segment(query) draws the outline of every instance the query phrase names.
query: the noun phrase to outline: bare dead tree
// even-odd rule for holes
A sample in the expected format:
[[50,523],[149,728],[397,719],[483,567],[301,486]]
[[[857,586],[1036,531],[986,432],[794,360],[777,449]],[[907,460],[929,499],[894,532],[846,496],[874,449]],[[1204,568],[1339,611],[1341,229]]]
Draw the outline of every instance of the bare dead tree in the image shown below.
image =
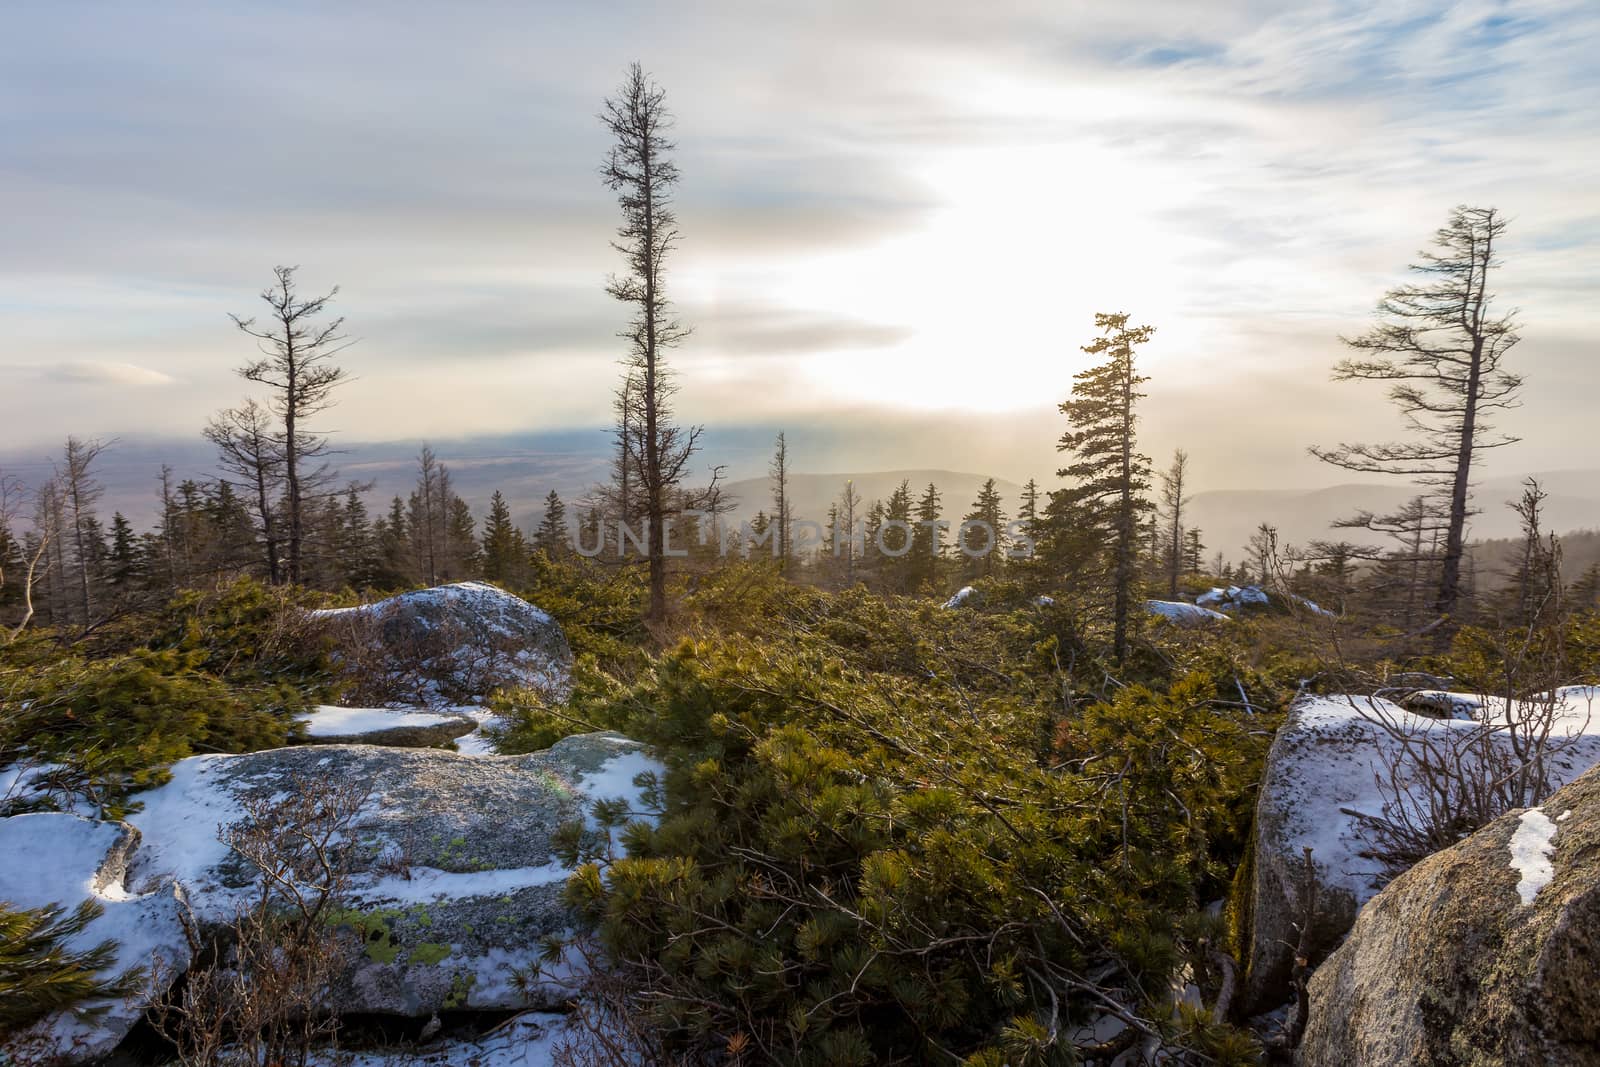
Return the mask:
[[793,514],[788,489],[789,465],[786,435],[780,431],[776,438],[773,458],[769,467],[769,478],[772,488],[774,513],[773,520],[777,527],[777,548],[780,570],[786,573],[790,565]]
[[255,318],[231,317],[239,330],[255,339],[263,357],[237,369],[245,380],[268,386],[274,392],[268,404],[281,423],[278,437],[286,490],[287,532],[287,578],[292,584],[302,581],[307,497],[332,477],[324,466],[309,466],[332,452],[326,437],[308,431],[306,421],[332,404],[332,391],[347,378],[345,372],[330,361],[352,343],[340,332],[345,319],[316,322],[339,291],[337,286],[320,297],[302,298],[295,289],[295,266],[274,267],[275,282],[259,294],[270,310],[263,325],[257,326]]
[[665,261],[680,237],[671,196],[680,174],[670,155],[676,145],[666,136],[673,123],[661,88],[634,62],[618,94],[606,101],[600,119],[615,141],[601,171],[604,183],[616,193],[623,218],[612,246],[625,257],[627,272],[608,280],[607,293],[632,308],[633,316],[621,336],[630,343],[618,399],[620,464],[624,475],[633,470],[639,477],[638,495],[648,527],[649,601],[646,617],[657,622],[666,615],[667,541],[668,525],[686,511],[708,510],[716,495],[716,475],[708,489],[692,490],[685,485],[692,456],[698,451],[701,428],[674,424],[671,403],[676,387],[664,355],[690,332],[676,319],[665,289]]
[[274,503],[283,477],[283,450],[274,430],[271,413],[255,399],[248,399],[238,406],[222,410],[209,421],[203,433],[218,449],[220,467],[237,477],[252,490],[257,523],[262,541],[269,582],[277,585],[281,580],[280,540]]
[[1341,444],[1333,448],[1311,448],[1316,457],[1346,470],[1410,477],[1431,490],[1442,510],[1445,533],[1433,610],[1443,617],[1455,612],[1461,593],[1461,568],[1474,462],[1483,451],[1513,443],[1517,438],[1495,433],[1485,414],[1515,406],[1523,378],[1501,366],[1517,339],[1513,312],[1496,316],[1488,276],[1500,264],[1494,250],[1507,225],[1495,209],[1459,206],[1435,236],[1433,250],[1423,250],[1411,268],[1425,280],[1390,290],[1378,304],[1379,322],[1368,332],[1343,342],[1361,354],[1335,365],[1334,380],[1372,380],[1390,382],[1389,397],[1400,411],[1411,440],[1378,444]]
[[1164,549],[1169,597],[1175,599],[1178,594],[1178,582],[1184,568],[1185,509],[1190,499],[1186,494],[1187,454],[1182,448],[1174,451],[1172,465],[1160,475],[1160,497],[1158,503],[1158,513],[1166,527],[1164,534]]
[[108,445],[97,440],[85,441],[69,435],[63,450],[63,462],[56,467],[55,482],[58,486],[72,552],[71,561],[77,611],[84,626],[93,620],[96,561],[101,551],[94,510],[103,490],[93,474],[92,466]]
[[[13,644],[26,629],[34,615],[34,590],[42,577],[41,562],[45,560],[50,543],[50,530],[47,526],[35,530],[31,539],[18,543],[18,565],[20,569],[20,588],[22,604],[20,617],[8,630],[0,631],[5,637],[4,644]],[[0,472],[0,542],[12,542],[14,523],[18,520],[27,489],[19,480]],[[9,552],[0,550],[0,591],[4,590],[8,580],[13,580],[6,570]],[[0,544],[0,548],[6,548],[9,544]]]

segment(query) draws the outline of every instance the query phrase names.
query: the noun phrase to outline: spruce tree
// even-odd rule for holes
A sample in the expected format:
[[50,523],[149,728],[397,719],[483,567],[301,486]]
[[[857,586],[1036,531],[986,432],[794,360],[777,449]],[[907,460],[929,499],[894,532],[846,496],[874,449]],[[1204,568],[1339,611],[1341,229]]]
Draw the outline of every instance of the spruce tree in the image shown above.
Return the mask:
[[[1513,313],[1495,315],[1488,277],[1499,264],[1495,248],[1507,225],[1495,209],[1462,206],[1456,208],[1412,269],[1423,281],[1390,290],[1378,304],[1379,322],[1369,331],[1344,342],[1359,354],[1335,365],[1335,381],[1370,380],[1391,383],[1388,392],[1412,436],[1410,440],[1372,445],[1343,443],[1334,448],[1311,448],[1316,457],[1348,471],[1404,476],[1427,488],[1424,498],[1437,516],[1444,535],[1432,605],[1435,614],[1447,616],[1455,611],[1461,595],[1461,571],[1472,480],[1481,452],[1516,442],[1516,437],[1494,432],[1487,415],[1516,406],[1523,379],[1501,365],[1518,340]],[[1348,525],[1373,525],[1373,515],[1364,512]]]
[[1057,474],[1071,483],[1050,495],[1051,527],[1059,545],[1071,545],[1087,554],[1110,584],[1114,657],[1119,664],[1125,659],[1136,583],[1141,519],[1149,508],[1150,460],[1138,452],[1136,404],[1143,396],[1138,387],[1148,380],[1137,373],[1136,350],[1153,336],[1153,326],[1129,326],[1127,313],[1097,313],[1094,321],[1102,334],[1082,349],[1089,355],[1103,357],[1103,361],[1075,375],[1071,396],[1059,406],[1069,425],[1057,447],[1072,458]]
[[686,511],[706,509],[717,497],[716,476],[708,487],[696,489],[686,485],[691,458],[699,451],[701,428],[676,424],[671,403],[676,388],[666,354],[689,334],[676,318],[666,291],[666,260],[680,237],[671,198],[680,173],[671,156],[675,146],[667,135],[673,123],[662,89],[634,62],[618,94],[606,100],[600,119],[614,142],[602,167],[602,181],[615,192],[622,217],[613,247],[624,256],[625,273],[609,280],[607,294],[630,307],[632,316],[623,335],[630,344],[619,399],[619,461],[622,472],[638,476],[637,497],[647,528],[648,588],[647,619],[658,623],[666,616],[667,531]]
[[571,551],[571,536],[566,515],[566,507],[557,491],[551,490],[546,496],[544,516],[534,534],[533,547],[555,559]]
[[941,518],[941,496],[935,484],[930,482],[917,502],[912,542],[910,577],[911,588],[917,590],[937,581],[939,564],[943,549],[942,539],[943,525]]
[[[963,551],[963,575],[970,579],[994,574],[1003,564],[1005,547],[1007,543],[1006,522],[1002,500],[994,478],[989,478],[984,482],[970,512],[964,517],[959,546]],[[987,525],[987,531],[981,526],[967,526],[968,522]]]
[[516,581],[525,569],[525,554],[520,534],[512,520],[510,508],[501,492],[497,489],[492,495],[488,514],[485,520],[480,549],[483,577],[491,581],[504,583]]

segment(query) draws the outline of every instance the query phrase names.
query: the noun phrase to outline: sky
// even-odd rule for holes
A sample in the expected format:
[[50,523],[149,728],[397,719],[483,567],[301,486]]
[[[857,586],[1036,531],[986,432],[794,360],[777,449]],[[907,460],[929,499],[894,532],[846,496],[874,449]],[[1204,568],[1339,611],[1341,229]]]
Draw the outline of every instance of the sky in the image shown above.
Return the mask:
[[1521,309],[1525,406],[1501,421],[1524,442],[1493,458],[1489,472],[1600,466],[1592,432],[1600,279],[1600,8],[1591,0],[1502,2],[1126,0],[1116,3],[490,3],[58,4],[8,4],[0,70],[0,455],[30,456],[68,434],[195,437],[209,413],[248,394],[233,371],[253,353],[227,316],[250,313],[275,264],[296,264],[306,292],[332,288],[355,345],[340,357],[353,378],[323,426],[355,441],[398,441],[601,426],[607,421],[626,311],[603,294],[618,210],[597,172],[608,143],[596,115],[636,59],[663,85],[676,120],[681,246],[670,266],[670,291],[693,335],[676,354],[682,418],[722,426],[786,426],[863,442],[855,469],[875,469],[885,426],[921,464],[1023,477],[1052,469],[1059,414],[1098,311],[1124,311],[1157,329],[1145,353],[1144,448],[1158,457],[1184,446],[1202,488],[1328,484],[1351,479],[1305,456],[1307,445],[1392,437],[1399,424],[1376,386],[1329,383],[1329,367],[1456,203],[1498,206],[1511,220],[1497,287],[1501,307]]

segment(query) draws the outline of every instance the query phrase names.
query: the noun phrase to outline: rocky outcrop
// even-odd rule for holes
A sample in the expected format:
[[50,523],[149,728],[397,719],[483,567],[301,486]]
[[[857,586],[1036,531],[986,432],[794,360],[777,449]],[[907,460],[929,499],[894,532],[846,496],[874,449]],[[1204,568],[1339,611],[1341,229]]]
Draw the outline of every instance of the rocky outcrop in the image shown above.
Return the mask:
[[[256,897],[259,872],[221,840],[226,829],[292,805],[295,794],[323,783],[359,784],[352,824],[338,835],[351,873],[336,914],[336,926],[359,936],[362,948],[334,995],[339,1011],[425,1018],[442,1010],[552,1008],[567,999],[559,980],[572,976],[575,961],[541,965],[544,937],[568,932],[572,923],[561,894],[571,870],[557,852],[565,827],[577,825],[582,848],[620,855],[622,844],[592,817],[594,801],[622,799],[632,817],[652,819],[636,779],[661,771],[641,745],[613,733],[569,736],[544,752],[521,756],[468,756],[441,749],[312,744],[246,754],[191,757],[172,766],[169,783],[136,796],[143,806],[124,823],[100,822],[68,814],[32,814],[0,819],[0,898],[23,908],[58,903],[69,909],[90,897],[106,909],[73,944],[85,948],[112,938],[120,945],[112,976],[156,958],[161,989],[191,964],[185,922],[204,935],[219,932]],[[145,996],[93,1006],[101,1013],[87,1018],[62,1013],[10,1038],[0,1049],[0,1061],[82,1063],[105,1056],[125,1037],[149,1003]]]
[[70,950],[85,951],[110,939],[118,944],[115,960],[103,977],[109,982],[140,966],[145,969],[131,996],[80,1005],[81,1012],[59,1012],[0,1041],[0,1060],[18,1063],[83,1062],[106,1056],[130,1032],[153,997],[189,965],[190,950],[180,922],[178,896],[171,880],[152,879],[143,891],[130,893],[126,884],[128,865],[139,844],[139,832],[126,823],[100,822],[65,813],[36,813],[0,818],[0,899],[17,908],[35,909],[56,905],[69,914],[87,899],[100,907],[100,914],[66,945]]
[[1363,908],[1346,942],[1316,971],[1310,986],[1311,1008],[1298,1062],[1313,1067],[1402,1064],[1423,1067],[1474,1064],[1600,1065],[1600,769],[1556,792],[1539,808],[1507,814],[1455,846],[1427,858],[1394,881]]
[[[371,746],[303,746],[235,756],[194,757],[174,765],[172,783],[143,795],[146,807],[131,819],[145,834],[130,866],[129,885],[136,890],[177,881],[202,929],[219,927],[230,919],[255,884],[255,873],[217,839],[217,827],[240,822],[248,801],[278,798],[309,779],[369,783],[372,790],[350,835],[361,844],[352,854],[353,873],[339,922],[360,935],[365,949],[338,996],[341,1011],[425,1017],[438,1010],[548,1007],[560,1001],[559,991],[519,981],[539,959],[542,938],[567,932],[570,918],[560,896],[570,870],[555,854],[554,839],[564,823],[588,819],[593,800],[625,797],[632,811],[647,818],[634,777],[659,770],[640,745],[616,735],[592,734],[567,738],[543,753],[475,758],[435,749],[394,749]],[[593,839],[604,832],[590,820],[585,832]]]
[[561,693],[566,687],[573,657],[560,626],[544,611],[493,586],[473,581],[409,592],[373,604],[314,612],[334,641],[349,695],[358,703],[443,707],[475,701],[500,688],[537,688]]
[[[1276,1006],[1288,997],[1293,947],[1298,943],[1305,878],[1304,850],[1310,847],[1319,890],[1310,946],[1314,963],[1330,952],[1354,923],[1358,910],[1381,889],[1387,876],[1385,864],[1371,855],[1371,846],[1352,810],[1379,817],[1396,799],[1389,767],[1409,760],[1401,738],[1412,738],[1432,752],[1455,752],[1486,736],[1476,719],[1440,719],[1412,713],[1388,701],[1369,697],[1327,696],[1303,699],[1292,708],[1269,753],[1257,807],[1247,907],[1240,910],[1249,917],[1242,946],[1246,965],[1243,1006],[1250,1014]],[[1547,764],[1553,785],[1568,782],[1600,760],[1600,715],[1591,714],[1592,691],[1563,689]],[[1506,744],[1502,734],[1485,742],[1490,745]],[[1490,701],[1489,714],[1500,714]]]

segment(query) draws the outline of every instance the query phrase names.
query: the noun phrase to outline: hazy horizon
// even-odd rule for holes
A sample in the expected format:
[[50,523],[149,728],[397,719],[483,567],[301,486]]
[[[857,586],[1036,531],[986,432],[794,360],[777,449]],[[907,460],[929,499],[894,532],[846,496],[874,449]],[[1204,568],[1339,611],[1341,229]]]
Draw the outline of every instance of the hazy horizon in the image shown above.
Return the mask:
[[682,241],[670,284],[692,338],[676,353],[682,418],[718,429],[772,428],[854,449],[848,462],[801,450],[802,468],[881,469],[914,452],[932,466],[1052,479],[1058,415],[1098,310],[1125,310],[1158,330],[1140,358],[1149,376],[1140,443],[1157,461],[1184,446],[1198,488],[1310,487],[1352,480],[1306,456],[1307,445],[1394,437],[1399,427],[1380,387],[1328,384],[1340,334],[1363,330],[1375,303],[1457,202],[1494,203],[1511,217],[1498,296],[1523,311],[1524,407],[1501,420],[1523,443],[1486,457],[1486,475],[1586,466],[1572,450],[1593,421],[1585,388],[1600,280],[1600,122],[1595,116],[1600,9],[1579,3],[1222,4],[1200,8],[1157,1],[1104,7],[833,6],[823,16],[752,4],[574,13],[546,7],[411,9],[403,20],[292,3],[275,9],[271,34],[252,16],[200,4],[148,9],[18,5],[0,54],[6,148],[0,188],[12,213],[0,243],[0,457],[22,465],[55,450],[63,436],[196,439],[207,415],[247,393],[232,371],[252,353],[226,313],[250,313],[274,263],[299,264],[307,293],[342,285],[336,307],[359,342],[340,358],[355,378],[320,425],[351,442],[421,442],[602,427],[607,419],[624,312],[603,294],[616,207],[596,174],[607,140],[594,115],[635,57],[660,81],[677,116]]

